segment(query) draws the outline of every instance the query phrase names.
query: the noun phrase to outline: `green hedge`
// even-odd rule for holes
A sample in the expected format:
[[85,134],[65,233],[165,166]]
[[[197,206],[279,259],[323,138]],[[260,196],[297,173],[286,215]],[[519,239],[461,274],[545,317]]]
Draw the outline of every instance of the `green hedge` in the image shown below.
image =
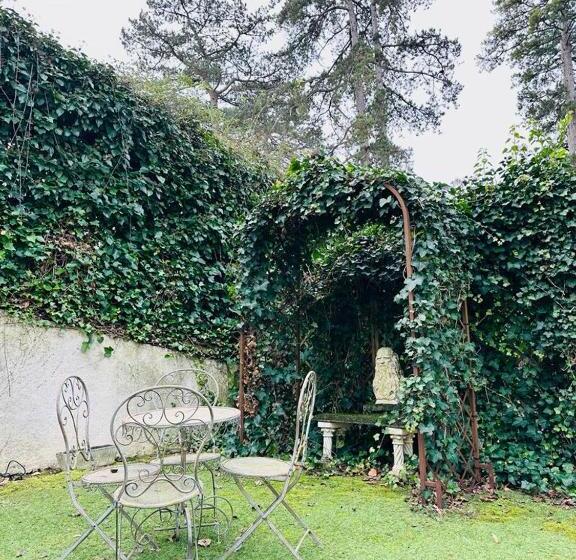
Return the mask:
[[473,332],[481,360],[485,387],[479,394],[479,413],[486,454],[494,463],[500,481],[532,491],[545,491],[555,487],[576,491],[576,168],[564,147],[513,145],[497,168],[488,168],[467,186],[466,193],[473,218],[477,225],[476,251],[478,263],[472,289],[475,294]]
[[164,109],[137,96],[109,67],[93,63],[80,54],[62,48],[53,38],[43,35],[10,10],[0,10],[0,308],[65,325],[125,336],[131,339],[188,351],[202,344],[212,349],[228,343],[236,321],[231,300],[234,293],[229,275],[234,230],[252,203],[253,195],[268,183],[265,173],[230,153],[196,122],[177,122]]

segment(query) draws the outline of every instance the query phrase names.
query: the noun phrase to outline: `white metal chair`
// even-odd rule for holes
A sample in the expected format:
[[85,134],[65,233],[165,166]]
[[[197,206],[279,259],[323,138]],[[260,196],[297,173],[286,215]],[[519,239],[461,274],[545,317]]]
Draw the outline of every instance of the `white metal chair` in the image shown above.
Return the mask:
[[[115,551],[115,542],[102,530],[102,525],[114,511],[112,494],[124,479],[124,474],[117,466],[95,469],[95,459],[89,436],[90,403],[86,386],[82,379],[76,376],[70,376],[61,385],[57,400],[57,416],[65,445],[65,451],[57,455],[59,465],[65,473],[67,491],[76,510],[89,526],[71,546],[62,554],[61,559],[65,559],[95,531],[107,545]],[[77,494],[80,488],[99,491],[110,504],[98,518],[92,518],[83,507]],[[160,469],[156,466],[142,463],[131,463],[128,468],[128,477],[134,477],[140,472],[154,473]],[[117,453],[113,445],[105,446],[104,451],[109,454],[110,462],[114,461]],[[79,467],[86,471],[78,482],[72,479],[72,471]],[[125,555],[119,554],[120,558],[124,559]]]
[[[191,388],[173,385],[164,385],[144,389],[135,393],[123,401],[114,414],[111,423],[111,436],[123,463],[124,478],[121,486],[114,494],[116,509],[116,559],[121,558],[120,543],[122,531],[122,512],[128,508],[145,513],[144,518],[135,527],[142,533],[144,523],[156,513],[170,512],[175,518],[175,536],[179,537],[179,516],[184,514],[187,531],[187,560],[198,559],[198,526],[195,519],[195,512],[202,512],[203,489],[198,477],[198,459],[206,442],[210,441],[213,423],[213,411],[207,399]],[[153,453],[158,471],[154,473],[142,472],[135,478],[130,475],[128,457],[143,449]],[[196,459],[191,466],[187,460],[190,450],[190,438],[195,439],[194,444]],[[180,464],[164,460],[175,455],[180,457]]]
[[[212,431],[212,440],[203,452],[197,457],[194,448],[186,455],[186,464],[190,465],[197,461],[205,469],[209,476],[210,490],[205,492],[203,502],[204,506],[203,527],[211,527],[219,543],[223,535],[228,534],[234,515],[234,511],[229,500],[217,494],[216,489],[216,476],[215,472],[219,465],[222,456],[216,444],[216,436],[219,435],[219,431],[227,427],[221,423],[217,428],[216,424]],[[217,406],[220,401],[220,385],[214,376],[202,368],[196,367],[175,370],[162,375],[156,385],[178,385],[195,389],[209,401],[212,406]],[[165,465],[180,465],[181,457],[176,454],[164,459]],[[151,463],[158,463],[156,459]]]
[[[212,375],[200,368],[188,368],[173,371],[165,374],[160,377],[157,383],[158,386],[165,385],[175,385],[187,387],[197,390],[213,406],[218,404],[220,397],[220,390],[218,382]],[[211,445],[211,449],[203,452],[198,456],[195,450],[191,450],[187,455],[185,459],[186,463],[190,465],[197,461],[204,466],[210,475],[212,491],[212,496],[216,496],[216,488],[214,471],[212,464],[216,463],[221,459],[221,454],[216,448],[214,441],[212,439]],[[165,465],[179,465],[181,462],[181,457],[177,454],[163,458]],[[158,459],[154,459],[151,463],[158,464]],[[212,434],[215,435],[213,430]]]
[[220,401],[220,385],[214,376],[202,368],[196,367],[191,367],[172,371],[162,375],[158,380],[156,385],[178,385],[192,388],[204,396],[212,406],[216,406]]
[[[232,545],[220,559],[225,560],[238,550],[262,523],[266,524],[295,558],[302,560],[299,551],[307,536],[319,547],[321,543],[317,537],[286,501],[287,494],[297,484],[302,472],[307,453],[307,445],[310,426],[312,418],[316,395],[316,374],[311,371],[306,377],[301,389],[297,411],[295,443],[290,461],[264,457],[247,457],[230,459],[221,463],[221,470],[231,475],[240,491],[258,515],[254,522]],[[281,504],[293,518],[299,527],[304,531],[297,544],[293,546],[275,525],[271,522],[270,517]],[[256,479],[261,481],[272,493],[273,500],[267,508],[261,508],[256,501],[247,491],[242,483],[242,479]],[[274,481],[283,482],[280,491],[273,485]]]

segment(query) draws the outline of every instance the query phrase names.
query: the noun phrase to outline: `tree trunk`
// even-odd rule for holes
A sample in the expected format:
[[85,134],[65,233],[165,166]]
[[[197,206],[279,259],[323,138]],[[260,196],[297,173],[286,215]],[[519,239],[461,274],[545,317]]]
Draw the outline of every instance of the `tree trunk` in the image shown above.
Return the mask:
[[[349,18],[349,25],[352,51],[356,49],[359,43],[358,23],[354,0],[347,0],[346,2]],[[366,95],[363,82],[358,77],[354,77],[354,94],[357,117],[361,117],[366,114],[367,104]],[[361,158],[364,163],[367,163],[368,158],[367,147],[365,141],[362,141],[360,146]]]
[[208,92],[210,105],[215,108],[217,108],[219,103],[219,96],[218,92],[212,89],[209,89]]
[[375,0],[371,0],[371,4],[370,8],[371,14],[371,28],[374,52],[375,52],[376,73],[378,84],[383,84],[384,80],[384,73],[381,65],[383,56],[381,42],[380,44],[379,21],[378,7]]
[[567,133],[568,148],[571,155],[576,158],[576,88],[571,39],[570,37],[568,23],[566,22],[562,26],[561,42],[560,42],[563,72],[563,78],[566,95],[569,108],[572,112],[572,119],[569,125]]
[[[347,6],[349,17],[349,24],[352,50],[354,50],[357,46],[359,42],[358,24],[357,17],[353,0],[347,0]],[[358,115],[362,115],[365,114],[367,105],[363,83],[357,78],[355,78],[354,91],[355,89],[355,102]]]
[[[370,6],[371,20],[371,29],[372,39],[375,61],[376,82],[377,94],[382,103],[386,103],[384,92],[384,71],[382,66],[383,60],[383,53],[379,28],[380,16],[376,0],[371,0]],[[388,138],[388,132],[387,111],[382,110],[382,114],[386,115],[384,119],[378,123],[382,136]],[[388,166],[390,162],[390,157],[388,153],[385,159],[381,160]]]

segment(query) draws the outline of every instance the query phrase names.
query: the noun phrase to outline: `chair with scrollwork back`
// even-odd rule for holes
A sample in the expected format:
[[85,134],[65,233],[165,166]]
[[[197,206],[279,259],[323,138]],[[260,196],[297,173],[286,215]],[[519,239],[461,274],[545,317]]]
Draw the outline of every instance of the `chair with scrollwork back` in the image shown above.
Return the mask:
[[[297,408],[295,440],[292,455],[290,461],[266,457],[245,457],[230,459],[221,463],[221,470],[232,476],[240,491],[254,510],[258,513],[258,518],[254,522],[232,545],[220,559],[224,560],[237,551],[262,523],[266,524],[295,558],[302,560],[299,551],[306,538],[310,537],[314,544],[320,547],[320,541],[286,501],[286,496],[297,483],[301,475],[307,455],[309,433],[316,397],[316,372],[310,371],[302,384]],[[286,509],[303,532],[297,544],[293,546],[274,524],[270,520],[270,515],[281,505]],[[267,508],[262,508],[258,503],[247,491],[242,483],[242,479],[258,479],[269,489],[274,499]],[[279,490],[273,485],[274,481],[283,482]]]
[[75,467],[80,457],[89,465],[93,462],[92,450],[90,445],[89,432],[90,405],[86,386],[82,379],[76,376],[71,376],[64,380],[61,386],[57,401],[57,417],[64,440],[65,450],[63,454],[58,456],[60,465],[67,476]]
[[[114,495],[116,510],[116,542],[120,543],[121,533],[122,511],[128,509],[147,512],[139,527],[156,513],[169,512],[176,517],[176,535],[178,526],[178,515],[184,514],[187,530],[187,559],[198,559],[198,526],[195,513],[202,511],[203,490],[198,475],[199,458],[205,445],[212,438],[213,415],[212,408],[206,398],[192,388],[174,385],[159,385],[138,391],[124,400],[114,413],[111,423],[111,435],[124,467],[124,480]],[[142,472],[136,477],[130,477],[128,457],[141,452],[152,453],[156,458],[157,472]],[[196,460],[190,465],[188,458],[191,436],[195,443]],[[179,465],[165,460],[175,455],[181,458]]]
[[[192,388],[196,390],[206,398],[212,406],[216,406],[220,399],[220,388],[216,378],[202,368],[194,367],[190,368],[175,370],[162,375],[157,381],[157,385],[178,385]],[[210,497],[216,500],[216,486],[214,468],[221,458],[221,454],[216,445],[214,438],[210,445],[198,458],[195,449],[191,449],[187,456],[186,460],[187,464],[193,464],[196,460],[205,467],[210,476],[210,480],[212,492]],[[164,457],[165,464],[179,465],[181,461],[181,457],[177,454],[170,457]],[[216,437],[216,427],[212,432],[213,436]],[[209,496],[205,496],[205,501],[209,499]],[[158,463],[157,459],[151,463]]]
[[220,400],[220,385],[214,376],[204,369],[199,367],[189,367],[168,372],[162,375],[158,380],[156,385],[177,385],[189,387],[194,389],[204,396],[212,406],[216,406]]
[[[114,511],[112,493],[123,480],[117,468],[112,467],[96,469],[93,449],[90,444],[89,430],[90,422],[90,403],[87,389],[83,380],[77,376],[72,376],[65,379],[58,394],[56,410],[58,422],[63,436],[65,448],[63,453],[57,453],[58,462],[65,475],[67,489],[73,505],[81,517],[85,519],[89,527],[62,555],[62,559],[67,557],[89,536],[95,531],[111,549],[115,550],[115,544],[100,526]],[[94,519],[89,515],[80,502],[78,489],[96,489],[105,497],[109,504],[107,508],[98,518]],[[143,464],[131,464],[131,473],[137,473],[142,469],[157,470],[157,467]],[[78,482],[73,478],[72,471],[78,467],[85,471]],[[111,446],[112,451],[115,457],[115,449]]]

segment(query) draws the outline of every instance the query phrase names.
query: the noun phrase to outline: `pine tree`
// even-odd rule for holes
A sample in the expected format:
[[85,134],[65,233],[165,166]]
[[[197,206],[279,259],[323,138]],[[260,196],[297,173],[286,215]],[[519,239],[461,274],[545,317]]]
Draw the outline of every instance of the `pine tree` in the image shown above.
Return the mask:
[[271,32],[270,19],[265,10],[250,11],[242,0],[147,0],[147,8],[122,31],[123,45],[136,56],[142,69],[160,74],[181,73],[191,81],[199,92],[204,92],[212,106],[217,107],[223,102],[232,105],[237,104],[244,92],[272,88],[280,79],[280,68],[272,63],[273,59],[266,49],[267,40]]
[[258,162],[276,172],[282,172],[295,155],[302,155],[321,149],[322,131],[314,128],[308,116],[310,110],[303,80],[293,80],[270,91],[244,95],[237,105],[223,105],[215,107],[190,92],[190,80],[182,75],[169,76],[157,78],[144,75],[130,67],[124,67],[123,77],[135,90],[165,107],[178,119],[197,121],[208,127],[222,142],[247,159]]
[[332,150],[355,156],[362,161],[386,164],[403,156],[390,139],[390,130],[409,129],[419,131],[438,126],[446,108],[455,103],[462,86],[454,80],[454,64],[461,51],[458,41],[449,39],[434,29],[415,31],[411,29],[410,18],[416,9],[429,4],[428,0],[344,0],[338,3],[327,0],[285,0],[279,15],[279,22],[287,32],[288,38],[285,53],[290,55],[308,80],[314,111],[313,117],[322,123],[323,130],[327,130]]
[[[137,65],[128,69],[129,80],[146,94],[170,102],[176,112],[203,119],[224,140],[247,155],[266,160],[273,167],[284,167],[293,156],[321,148],[323,135],[317,124],[309,119],[310,103],[304,83],[294,70],[292,56],[279,56],[270,46],[274,43],[275,23],[273,13],[267,9],[249,10],[242,0],[147,0],[147,8],[122,31],[123,44],[137,59]],[[205,108],[198,101],[205,101],[210,106]]]
[[571,154],[576,155],[576,91],[574,68],[576,57],[575,41],[576,23],[576,0],[496,0],[494,4],[497,17],[497,22],[484,44],[484,50],[480,60],[484,67],[491,70],[504,63],[510,63],[515,70],[514,78],[519,90],[519,106],[524,115],[537,122],[544,129],[552,129],[569,111],[574,114],[567,131],[567,142]]

